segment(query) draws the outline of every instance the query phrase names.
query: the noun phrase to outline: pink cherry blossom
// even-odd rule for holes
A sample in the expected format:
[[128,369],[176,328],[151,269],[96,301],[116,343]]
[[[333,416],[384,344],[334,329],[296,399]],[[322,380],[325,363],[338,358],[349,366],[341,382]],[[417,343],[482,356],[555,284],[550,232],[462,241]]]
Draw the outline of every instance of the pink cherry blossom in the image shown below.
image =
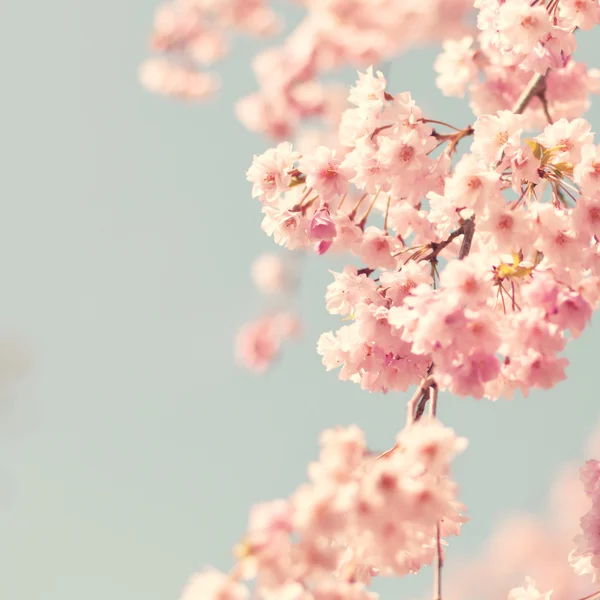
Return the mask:
[[520,149],[520,136],[523,130],[523,119],[522,115],[516,115],[509,111],[500,111],[495,115],[483,115],[478,118],[473,126],[474,132],[474,141],[471,147],[472,152],[479,155],[491,164],[505,157],[510,158]]
[[278,195],[287,189],[291,182],[292,178],[290,172],[298,155],[294,152],[290,143],[286,142],[281,142],[276,148],[268,150],[260,156],[255,156],[252,165],[247,173],[247,178],[253,185],[252,193],[254,197],[259,198],[265,202],[270,202],[276,199]]
[[565,119],[561,119],[553,124],[546,126],[543,133],[537,138],[542,144],[548,148],[556,148],[561,159],[575,163],[581,161],[581,154],[583,146],[590,144],[593,138],[591,131],[591,125],[585,119],[579,118],[572,121]]
[[365,230],[363,241],[360,248],[360,254],[361,258],[368,267],[373,268],[383,267],[388,268],[393,268],[395,264],[395,260],[392,256],[394,245],[393,241],[383,232],[375,227]]
[[303,156],[300,160],[298,168],[306,175],[306,181],[307,185],[318,193],[325,202],[330,202],[337,196],[343,195],[348,189],[348,182],[351,176],[351,171],[343,166],[340,161],[336,156],[334,151],[322,146],[317,148],[312,156]]
[[525,0],[508,0],[498,9],[498,29],[504,42],[517,52],[522,53],[529,53],[551,30],[550,18],[544,6],[532,6]]
[[320,209],[315,212],[308,226],[308,232],[310,239],[315,240],[331,241],[335,237],[337,232],[334,222],[332,221],[328,206],[325,203]]
[[299,331],[299,323],[297,317],[284,312],[268,314],[253,322],[246,325],[239,330],[236,340],[236,354],[238,362],[246,368],[257,373],[263,373],[269,369],[279,354],[282,342],[286,339],[297,335]]
[[478,70],[475,58],[475,51],[473,48],[473,37],[469,36],[458,40],[446,40],[443,45],[443,53],[439,55],[434,65],[435,70],[438,74],[436,81],[437,85],[444,94],[448,96],[456,96],[460,97],[464,95],[467,85],[476,79]]

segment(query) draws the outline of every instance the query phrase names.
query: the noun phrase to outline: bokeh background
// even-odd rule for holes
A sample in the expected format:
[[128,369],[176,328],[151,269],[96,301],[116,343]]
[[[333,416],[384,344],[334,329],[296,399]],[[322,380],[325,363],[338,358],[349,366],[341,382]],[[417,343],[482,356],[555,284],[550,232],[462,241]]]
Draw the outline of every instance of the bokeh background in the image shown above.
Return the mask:
[[[260,312],[262,299],[252,288],[248,267],[256,253],[278,249],[260,230],[260,212],[244,176],[253,154],[265,150],[267,142],[246,131],[233,116],[234,100],[255,89],[248,59],[262,44],[242,38],[220,70],[225,85],[218,100],[198,107],[151,96],[139,87],[135,70],[145,56],[154,0],[41,2],[22,0],[0,3],[2,91],[0,201],[0,332],[24,339],[31,351],[31,371],[2,413],[0,437],[0,598],[7,600],[175,600],[190,573],[209,563],[227,570],[232,564],[231,548],[245,529],[248,510],[253,503],[287,495],[304,479],[306,463],[316,456],[319,431],[332,425],[356,423],[365,429],[372,447],[386,449],[404,420],[405,396],[370,395],[324,371],[314,347],[319,334],[338,325],[324,310],[324,288],[330,280],[328,260],[311,257],[304,264],[300,307],[307,323],[302,341],[289,347],[273,371],[261,379],[238,369],[233,362],[232,341],[238,326]],[[441,397],[441,417],[471,442],[455,468],[472,521],[451,547],[448,570],[458,556],[474,554],[502,516],[519,510],[542,511],[555,470],[564,460],[581,460],[584,441],[598,424],[598,333],[594,324],[569,349],[569,379],[552,391],[495,403]],[[435,88],[432,67],[435,49],[408,54],[392,63],[391,86],[395,91],[410,90],[427,114],[463,125],[473,120],[462,101],[443,99]],[[394,587],[405,599],[430,589],[429,570]],[[594,62],[594,39],[583,36],[579,57]],[[600,123],[599,103],[588,115],[596,129]],[[299,14],[282,3],[291,27]]]

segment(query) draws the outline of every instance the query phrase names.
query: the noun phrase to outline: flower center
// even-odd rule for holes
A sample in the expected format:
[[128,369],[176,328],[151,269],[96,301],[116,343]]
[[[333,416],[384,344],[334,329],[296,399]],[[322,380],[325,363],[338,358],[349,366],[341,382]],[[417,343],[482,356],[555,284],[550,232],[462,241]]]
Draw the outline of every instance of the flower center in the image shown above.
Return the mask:
[[512,229],[513,224],[513,220],[512,216],[508,215],[502,215],[498,221],[498,228],[503,230],[507,230]]
[[574,146],[573,142],[568,138],[564,138],[559,141],[558,145],[563,151],[567,151],[571,150]]
[[475,190],[476,190],[482,187],[482,183],[480,179],[479,178],[475,176],[470,176],[467,181],[467,185],[470,189]]
[[599,223],[600,221],[600,208],[598,207],[591,207],[588,213],[590,221],[595,224]]
[[412,146],[402,145],[399,151],[399,156],[400,160],[404,162],[408,162],[412,160],[415,154],[415,150]]

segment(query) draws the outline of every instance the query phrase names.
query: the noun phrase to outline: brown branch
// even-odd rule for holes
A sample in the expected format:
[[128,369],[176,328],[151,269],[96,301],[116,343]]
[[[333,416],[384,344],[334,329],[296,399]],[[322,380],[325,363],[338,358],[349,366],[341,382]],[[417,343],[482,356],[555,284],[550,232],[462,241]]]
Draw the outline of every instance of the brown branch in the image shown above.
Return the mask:
[[442,572],[443,562],[441,541],[440,526],[438,522],[436,525],[436,552],[435,556],[434,581],[433,600],[442,600],[442,595],[441,591],[442,585]]
[[437,413],[438,395],[438,388],[435,382],[429,387],[429,404],[430,402],[429,411],[429,417],[435,417]]
[[447,239],[441,242],[433,242],[429,245],[432,251],[430,255],[421,258],[421,260],[431,261],[438,258],[437,257],[447,246],[451,244],[453,240],[460,236],[464,234],[464,225],[461,225],[458,229],[451,233]]
[[414,422],[420,420],[424,413],[428,400],[428,391],[424,390],[417,405],[415,412],[414,418]]
[[543,91],[545,84],[545,76],[538,73],[532,77],[513,107],[512,112],[516,114],[522,114],[528,105],[532,98],[536,96]]
[[475,231],[475,226],[474,217],[472,217],[463,222],[462,228],[464,233],[463,239],[459,253],[458,259],[463,260],[470,252],[472,242]]
[[[443,561],[441,541],[440,522],[436,523],[436,537],[435,556],[434,577],[433,600],[442,600],[442,573]],[[432,384],[429,389],[429,402],[430,400],[429,413],[430,417],[435,417],[437,412],[438,389],[436,384]]]
[[440,242],[432,242],[429,246],[431,253],[426,256],[421,257],[419,261],[434,261],[444,249],[450,245],[454,240],[462,235],[464,236],[459,253],[459,260],[463,259],[469,254],[475,230],[474,218],[472,217],[462,222],[460,227],[449,235],[447,239]]
[[430,367],[429,371],[426,377],[424,377],[413,396],[409,401],[407,407],[407,415],[406,424],[409,425],[415,422],[422,416],[427,400],[427,394],[430,387],[435,384],[435,381],[431,374],[433,367]]
[[545,91],[538,93],[538,96],[537,96],[540,100],[542,104],[543,111],[549,124],[553,124],[553,120],[549,112],[549,108],[547,98],[545,92]]

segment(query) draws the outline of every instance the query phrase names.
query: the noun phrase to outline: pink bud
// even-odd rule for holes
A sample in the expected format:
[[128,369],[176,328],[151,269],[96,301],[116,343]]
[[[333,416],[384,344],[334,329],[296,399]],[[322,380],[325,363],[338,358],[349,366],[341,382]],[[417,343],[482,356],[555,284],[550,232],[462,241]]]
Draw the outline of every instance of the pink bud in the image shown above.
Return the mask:
[[331,218],[329,210],[327,206],[323,204],[323,207],[316,211],[311,220],[308,227],[309,237],[313,240],[332,240],[336,235],[336,228]]
[[315,246],[315,253],[319,255],[326,253],[331,246],[332,245],[332,241],[324,240],[319,241]]

